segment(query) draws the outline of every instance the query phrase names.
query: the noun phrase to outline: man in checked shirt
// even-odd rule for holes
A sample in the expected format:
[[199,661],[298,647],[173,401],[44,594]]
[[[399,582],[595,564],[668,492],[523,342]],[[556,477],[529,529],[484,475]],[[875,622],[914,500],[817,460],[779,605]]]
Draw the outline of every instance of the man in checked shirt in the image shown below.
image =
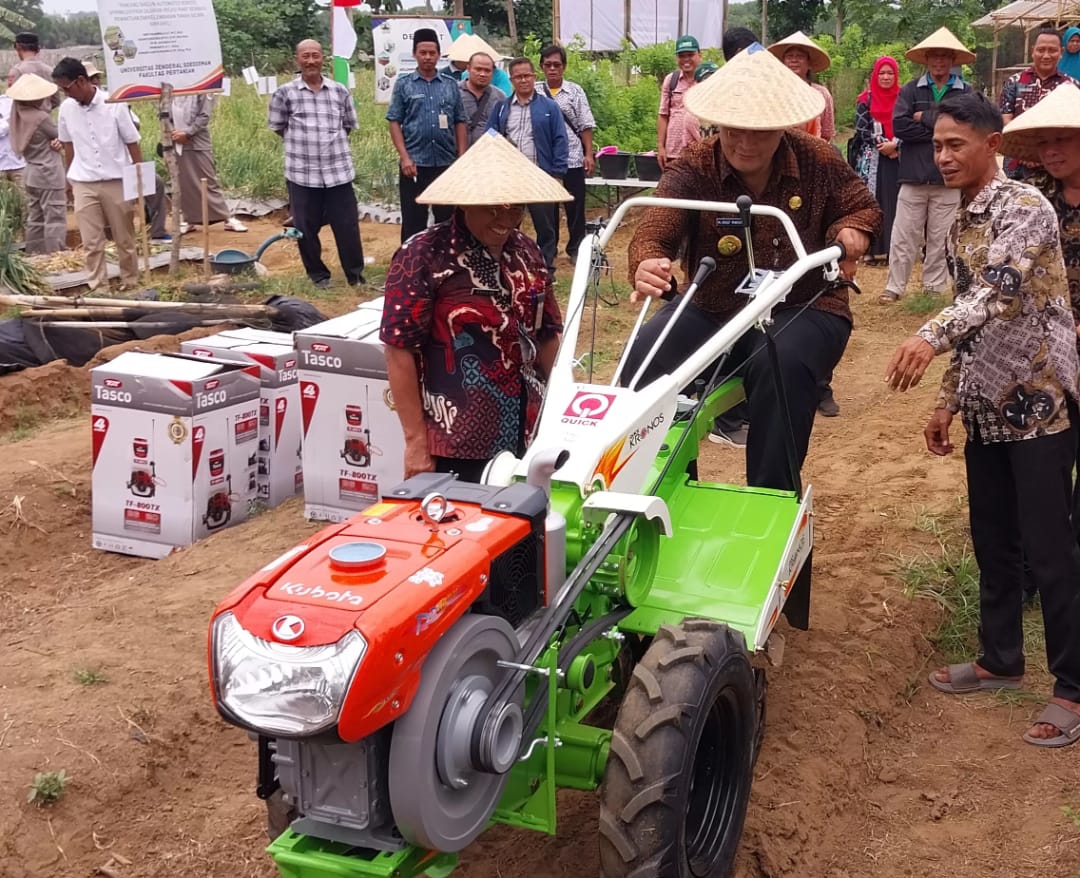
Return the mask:
[[323,75],[324,56],[320,44],[314,40],[304,40],[296,46],[296,61],[302,75],[277,89],[271,99],[269,111],[269,128],[284,138],[285,174],[294,224],[303,236],[299,242],[300,255],[306,272],[316,287],[330,287],[330,271],[321,258],[320,230],[328,223],[332,229],[341,265],[348,283],[353,286],[364,283],[364,259],[360,235],[357,202],[353,185],[355,174],[348,136],[358,125],[351,94],[347,88]]

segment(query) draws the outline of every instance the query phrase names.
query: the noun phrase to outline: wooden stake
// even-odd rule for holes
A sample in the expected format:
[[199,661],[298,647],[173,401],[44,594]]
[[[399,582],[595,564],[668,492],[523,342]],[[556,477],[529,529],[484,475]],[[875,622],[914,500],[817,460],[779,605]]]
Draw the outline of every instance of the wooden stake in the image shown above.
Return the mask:
[[180,267],[180,259],[181,237],[180,232],[182,193],[178,161],[172,138],[174,129],[172,115],[173,86],[169,83],[163,82],[161,88],[161,97],[159,105],[159,115],[161,126],[161,139],[165,163],[168,169],[172,192],[172,218],[173,240],[169,270],[170,275],[178,274]]
[[150,254],[148,232],[148,225],[145,210],[145,200],[141,166],[135,166],[137,189],[138,215],[141,221],[141,231],[140,235],[144,257],[144,267],[142,273],[144,287],[150,287]]
[[205,277],[209,277],[211,272],[210,268],[209,233],[208,192],[208,179],[204,177],[200,178],[201,196],[201,205],[204,255],[203,256],[203,272]]

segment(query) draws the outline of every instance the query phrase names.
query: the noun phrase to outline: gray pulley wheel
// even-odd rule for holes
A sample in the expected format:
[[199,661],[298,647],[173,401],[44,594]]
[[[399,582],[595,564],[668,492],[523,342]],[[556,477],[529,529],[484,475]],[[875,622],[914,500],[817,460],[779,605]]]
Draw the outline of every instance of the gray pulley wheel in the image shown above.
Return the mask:
[[[513,660],[518,644],[513,628],[501,617],[466,614],[446,632],[429,654],[423,666],[420,685],[409,711],[395,723],[390,749],[389,794],[394,819],[403,838],[410,843],[447,853],[462,850],[483,831],[503,792],[508,776],[475,771],[469,758],[473,731],[481,717],[482,707],[496,680],[506,672],[496,666],[498,660]],[[516,755],[521,736],[521,707],[504,713],[498,750]]]

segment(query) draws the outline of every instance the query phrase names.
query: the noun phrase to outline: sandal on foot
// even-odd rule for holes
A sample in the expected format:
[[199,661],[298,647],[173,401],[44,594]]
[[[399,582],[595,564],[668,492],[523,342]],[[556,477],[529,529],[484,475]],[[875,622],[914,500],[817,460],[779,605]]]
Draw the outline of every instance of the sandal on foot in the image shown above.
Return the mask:
[[900,295],[890,291],[887,291],[880,295],[878,300],[880,304],[893,304],[899,301]]
[[1057,704],[1049,703],[1033,723],[1051,725],[1058,729],[1060,734],[1051,738],[1038,738],[1026,733],[1022,737],[1026,743],[1043,748],[1060,748],[1076,743],[1080,738],[1080,715]]
[[939,691],[948,694],[964,694],[983,691],[1016,690],[1021,688],[1021,681],[995,676],[987,678],[981,678],[977,675],[974,662],[959,664],[948,665],[949,681],[942,681],[937,678],[938,671],[932,671],[928,678],[929,684]]

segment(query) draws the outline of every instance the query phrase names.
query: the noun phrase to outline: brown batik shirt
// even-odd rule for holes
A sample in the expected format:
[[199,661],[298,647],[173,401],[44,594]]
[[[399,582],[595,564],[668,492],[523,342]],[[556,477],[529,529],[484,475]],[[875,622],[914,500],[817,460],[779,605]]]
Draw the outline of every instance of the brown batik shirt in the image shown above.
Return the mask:
[[1077,398],[1078,363],[1075,326],[1069,301],[1056,214],[1046,199],[1034,187],[998,175],[969,203],[961,205],[947,245],[955,287],[954,302],[921,328],[917,334],[932,345],[937,353],[953,349],[952,361],[944,376],[938,406],[961,414],[970,440],[984,444],[1041,437],[1069,429],[1068,397]]
[[[837,150],[820,139],[801,132],[785,132],[775,155],[770,183],[754,203],[776,206],[789,215],[808,254],[823,249],[845,227],[863,231],[873,237],[881,230],[882,213],[874,197]],[[736,215],[656,207],[645,210],[629,246],[629,273],[632,284],[637,266],[646,258],[674,258],[684,252],[683,269],[689,274],[705,255],[716,258],[717,268],[695,295],[694,304],[724,322],[746,305],[747,297],[734,292],[749,272],[744,233]],[[723,156],[718,135],[690,145],[665,170],[655,193],[657,197],[733,202],[741,195],[752,195]],[[756,267],[779,271],[789,268],[797,257],[779,221],[769,217],[754,216],[752,238]],[[801,306],[822,290],[824,282],[821,272],[812,271],[794,285],[785,302],[775,310]],[[846,289],[826,292],[811,306],[852,321]]]

